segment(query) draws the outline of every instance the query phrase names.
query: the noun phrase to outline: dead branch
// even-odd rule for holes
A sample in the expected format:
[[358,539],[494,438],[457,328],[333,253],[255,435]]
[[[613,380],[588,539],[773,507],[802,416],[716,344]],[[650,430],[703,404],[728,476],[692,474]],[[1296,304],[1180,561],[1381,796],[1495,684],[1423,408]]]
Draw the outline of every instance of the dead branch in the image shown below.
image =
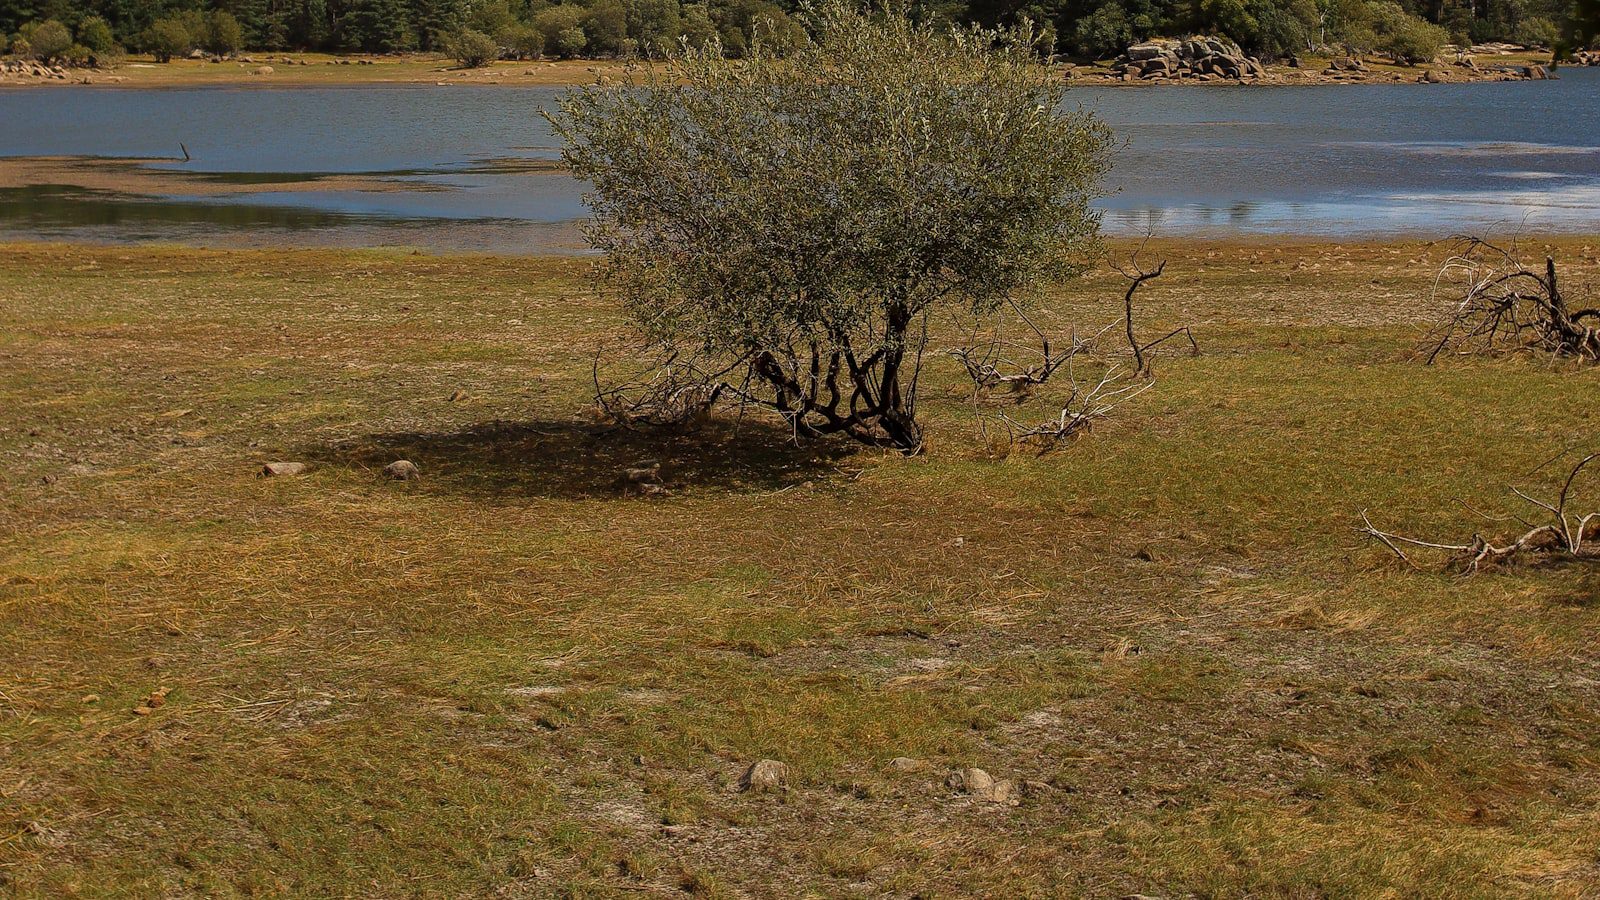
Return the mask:
[[704,423],[728,386],[723,380],[728,371],[709,372],[696,362],[673,352],[638,375],[617,384],[602,386],[597,355],[592,371],[597,415],[602,421],[628,429],[651,428],[692,428]]
[[1154,270],[1147,271],[1142,268],[1138,258],[1151,237],[1147,234],[1145,239],[1131,255],[1127,264],[1113,267],[1130,282],[1124,296],[1124,323],[1127,339],[1135,360],[1135,374],[1141,376],[1151,375],[1148,353],[1157,346],[1179,335],[1184,336],[1191,345],[1191,355],[1199,355],[1200,350],[1189,326],[1182,326],[1153,341],[1141,344],[1136,335],[1134,323],[1134,298],[1136,293],[1145,283],[1161,276],[1164,272],[1166,260],[1161,260]]
[[1539,500],[1516,488],[1509,489],[1514,495],[1546,513],[1550,520],[1544,524],[1523,523],[1529,528],[1520,535],[1494,539],[1475,532],[1467,543],[1428,541],[1381,530],[1374,525],[1364,509],[1361,514],[1362,526],[1356,530],[1380,542],[1400,559],[1414,568],[1420,568],[1405,551],[1406,547],[1446,553],[1448,567],[1457,568],[1467,574],[1475,573],[1485,566],[1511,561],[1522,554],[1556,555],[1571,558],[1596,558],[1588,543],[1600,535],[1600,511],[1581,515],[1567,512],[1575,481],[1589,464],[1600,457],[1600,453],[1593,453],[1578,461],[1568,473],[1555,500],[1550,502]]
[[1027,443],[1039,447],[1042,453],[1089,431],[1097,421],[1107,418],[1116,408],[1154,386],[1154,381],[1139,379],[1115,365],[1092,384],[1073,381],[1070,392],[1056,417],[1031,425],[1020,422],[1002,411],[995,416],[1005,428],[1012,443]]
[[1062,366],[1075,357],[1092,352],[1099,337],[1112,326],[1108,326],[1087,339],[1080,338],[1075,330],[1070,333],[1065,348],[1055,353],[1047,336],[1035,329],[1040,342],[1039,354],[1040,362],[1030,365],[1019,363],[1005,352],[1013,345],[997,340],[982,348],[970,347],[951,349],[948,354],[961,362],[977,391],[987,394],[1002,390],[1012,395],[1017,403],[1027,399],[1037,387],[1046,383]]
[[1534,351],[1600,363],[1600,310],[1593,307],[1572,308],[1558,283],[1555,260],[1547,255],[1542,272],[1524,266],[1512,248],[1503,248],[1475,236],[1460,237],[1456,248],[1437,273],[1432,291],[1434,300],[1445,304],[1448,310],[1425,344],[1427,365],[1444,355],[1494,355]]

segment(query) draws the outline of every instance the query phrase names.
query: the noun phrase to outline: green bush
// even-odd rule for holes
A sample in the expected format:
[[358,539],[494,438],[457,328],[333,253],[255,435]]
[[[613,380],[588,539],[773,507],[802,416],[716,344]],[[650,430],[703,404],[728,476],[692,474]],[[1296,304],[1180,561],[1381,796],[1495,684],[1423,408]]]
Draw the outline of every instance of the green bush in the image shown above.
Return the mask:
[[1524,20],[1517,25],[1513,32],[1512,40],[1516,43],[1529,47],[1545,49],[1551,48],[1559,41],[1559,29],[1549,18],[1535,17]]
[[166,17],[155,21],[141,33],[138,43],[143,50],[149,53],[159,62],[168,62],[175,56],[180,56],[187,53],[193,45],[193,40],[188,30],[178,18]]
[[57,56],[57,60],[65,65],[76,67],[86,67],[96,62],[95,52],[81,43],[74,43]]
[[238,20],[231,14],[222,10],[214,10],[205,16],[197,42],[201,48],[213,54],[224,55],[238,51],[242,46],[242,29]]
[[583,12],[580,8],[567,5],[558,5],[543,10],[534,17],[533,26],[543,33],[545,50],[562,58],[571,58],[582,54],[588,45],[588,37],[581,24]]
[[587,48],[591,55],[619,55],[628,48],[627,10],[619,0],[592,0],[581,22],[581,26],[587,38]]
[[678,0],[629,0],[627,8],[627,24],[629,37],[639,54],[651,58],[667,55],[677,47],[682,31],[682,11]]
[[1132,43],[1134,39],[1132,28],[1120,3],[1112,2],[1102,6],[1078,22],[1074,32],[1073,47],[1082,55],[1098,59],[1115,56]]
[[537,59],[542,55],[545,41],[544,34],[530,25],[517,22],[506,27],[498,36],[499,42],[517,59]]
[[22,33],[22,38],[26,43],[32,56],[43,62],[48,62],[60,59],[73,44],[71,33],[59,20],[50,19],[25,28]]
[[486,35],[499,36],[518,24],[518,20],[504,0],[476,5],[466,23],[466,29],[479,32]]
[[1449,39],[1446,30],[1407,13],[1397,3],[1372,3],[1374,29],[1377,35],[1375,49],[1391,57],[1395,62],[1407,65],[1431,62],[1438,54],[1442,46]]
[[464,67],[473,68],[484,66],[499,57],[499,47],[494,39],[479,31],[468,29],[453,34],[447,41],[450,55]]
[[207,53],[213,53],[222,56],[236,51],[245,44],[245,30],[240,27],[233,14],[223,10],[211,10],[194,33],[197,37],[196,43]]
[[109,54],[117,48],[113,32],[108,22],[100,16],[90,16],[83,19],[78,26],[78,42],[96,54]]
[[690,3],[682,6],[680,19],[681,39],[693,49],[700,49],[718,37],[717,27],[712,20],[705,3]]

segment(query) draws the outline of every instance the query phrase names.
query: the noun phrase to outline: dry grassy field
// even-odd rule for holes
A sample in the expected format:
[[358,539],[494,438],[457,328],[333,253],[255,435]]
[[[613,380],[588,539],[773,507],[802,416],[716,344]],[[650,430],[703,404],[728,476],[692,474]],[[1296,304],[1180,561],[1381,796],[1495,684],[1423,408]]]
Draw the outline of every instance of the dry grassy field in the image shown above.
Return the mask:
[[[591,293],[583,260],[8,245],[0,251],[0,890],[15,896],[958,896],[1594,896],[1600,887],[1600,572],[1574,564],[1528,565],[1465,578],[1407,570],[1355,530],[1362,509],[1398,531],[1454,537],[1499,527],[1472,514],[1521,512],[1507,485],[1547,491],[1562,472],[1538,465],[1566,446],[1598,448],[1600,371],[1522,358],[1421,364],[1410,354],[1433,316],[1426,289],[1444,248],[1424,244],[1162,244],[1168,272],[1141,294],[1141,330],[1193,325],[1204,353],[1159,355],[1156,385],[1072,447],[1047,455],[986,453],[955,363],[939,357],[925,392],[931,446],[912,460],[828,442],[799,448],[761,417],[674,439],[602,431],[588,414],[591,349],[626,336],[616,312]],[[1116,321],[1122,282],[1102,272],[1051,292],[1044,318],[1059,327]],[[950,772],[972,765],[1019,784],[1019,803],[987,803],[946,785]],[[1571,288],[1600,274],[1600,241],[1553,242]],[[672,488],[661,498],[622,495],[619,472],[658,459]],[[738,776],[763,757],[788,764],[786,791],[737,792]],[[403,457],[421,468],[418,481],[388,481],[381,467]],[[256,478],[275,459],[309,463],[301,477]]]

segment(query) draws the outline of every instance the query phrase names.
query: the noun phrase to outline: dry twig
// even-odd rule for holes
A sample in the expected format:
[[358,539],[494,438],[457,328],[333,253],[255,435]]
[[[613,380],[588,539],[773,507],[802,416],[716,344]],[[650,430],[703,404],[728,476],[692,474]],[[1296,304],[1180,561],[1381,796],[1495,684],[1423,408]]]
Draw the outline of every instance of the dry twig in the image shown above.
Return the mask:
[[1468,574],[1477,572],[1483,566],[1509,561],[1524,553],[1554,554],[1574,558],[1594,558],[1595,554],[1588,549],[1588,542],[1600,535],[1600,511],[1581,515],[1567,512],[1569,503],[1574,497],[1573,486],[1579,476],[1600,454],[1592,453],[1582,458],[1568,473],[1554,502],[1539,500],[1516,488],[1510,490],[1519,498],[1546,512],[1550,518],[1549,522],[1537,525],[1524,521],[1529,529],[1518,536],[1496,540],[1475,532],[1467,543],[1452,543],[1421,540],[1377,529],[1364,509],[1361,514],[1362,524],[1358,531],[1380,542],[1400,559],[1415,568],[1420,568],[1405,551],[1406,547],[1444,552],[1449,557],[1449,566],[1458,567]]
[[1543,272],[1526,268],[1516,255],[1515,244],[1506,249],[1476,237],[1461,237],[1454,252],[1441,268],[1434,281],[1433,294],[1436,300],[1449,289],[1449,312],[1426,343],[1428,365],[1444,354],[1497,354],[1536,351],[1600,363],[1600,308],[1572,308],[1558,285],[1555,261],[1547,255]]

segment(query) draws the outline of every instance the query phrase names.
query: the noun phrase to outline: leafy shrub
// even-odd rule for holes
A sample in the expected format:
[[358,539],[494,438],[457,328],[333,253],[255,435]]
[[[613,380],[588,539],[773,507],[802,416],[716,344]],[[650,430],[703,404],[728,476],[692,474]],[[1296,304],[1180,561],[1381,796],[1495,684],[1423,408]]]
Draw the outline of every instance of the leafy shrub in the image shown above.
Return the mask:
[[193,45],[193,40],[188,30],[178,18],[166,17],[155,21],[141,33],[138,44],[159,62],[168,62],[175,56],[180,56],[187,53]]
[[1412,65],[1433,61],[1448,38],[1446,30],[1407,13],[1398,4],[1392,3],[1373,4],[1373,18],[1377,39],[1375,49],[1389,56],[1398,63]]
[[107,21],[99,16],[90,16],[83,19],[78,26],[78,42],[91,51],[97,54],[105,54],[114,51],[117,47],[112,29]]
[[1550,19],[1539,17],[1526,19],[1519,23],[1513,32],[1513,41],[1524,46],[1546,49],[1552,48],[1559,41],[1559,29]]
[[468,29],[453,34],[448,41],[449,52],[463,67],[472,68],[481,67],[498,58],[500,49],[494,39],[479,31]]
[[27,44],[31,55],[41,61],[48,62],[61,59],[73,43],[71,33],[59,20],[49,19],[24,29],[21,37]]
[[1081,54],[1095,58],[1104,58],[1116,55],[1133,42],[1134,36],[1130,23],[1120,3],[1113,2],[1105,4],[1078,22],[1074,32],[1073,46]]
[[499,35],[498,40],[516,59],[537,59],[542,55],[545,43],[544,33],[526,23],[516,22],[503,30]]
[[670,53],[677,46],[682,30],[682,10],[677,0],[629,0],[627,11],[628,34],[638,52],[646,57],[659,57]]
[[583,17],[581,26],[588,40],[587,49],[593,55],[615,55],[623,53],[628,46],[627,10],[619,0],[593,0]]
[[518,24],[518,20],[504,0],[496,2],[482,3],[475,6],[466,24],[466,29],[476,31],[486,35],[501,36]]
[[583,10],[569,5],[558,5],[543,10],[534,17],[533,26],[543,33],[545,50],[562,58],[572,58],[582,53],[588,45],[588,36],[581,25]]
[[242,29],[240,23],[232,14],[222,10],[213,10],[205,16],[196,41],[202,49],[217,55],[225,55],[238,51],[242,46]]
[[681,39],[692,49],[701,49],[718,37],[717,28],[711,17],[705,3],[691,3],[681,7],[680,25],[681,29]]

